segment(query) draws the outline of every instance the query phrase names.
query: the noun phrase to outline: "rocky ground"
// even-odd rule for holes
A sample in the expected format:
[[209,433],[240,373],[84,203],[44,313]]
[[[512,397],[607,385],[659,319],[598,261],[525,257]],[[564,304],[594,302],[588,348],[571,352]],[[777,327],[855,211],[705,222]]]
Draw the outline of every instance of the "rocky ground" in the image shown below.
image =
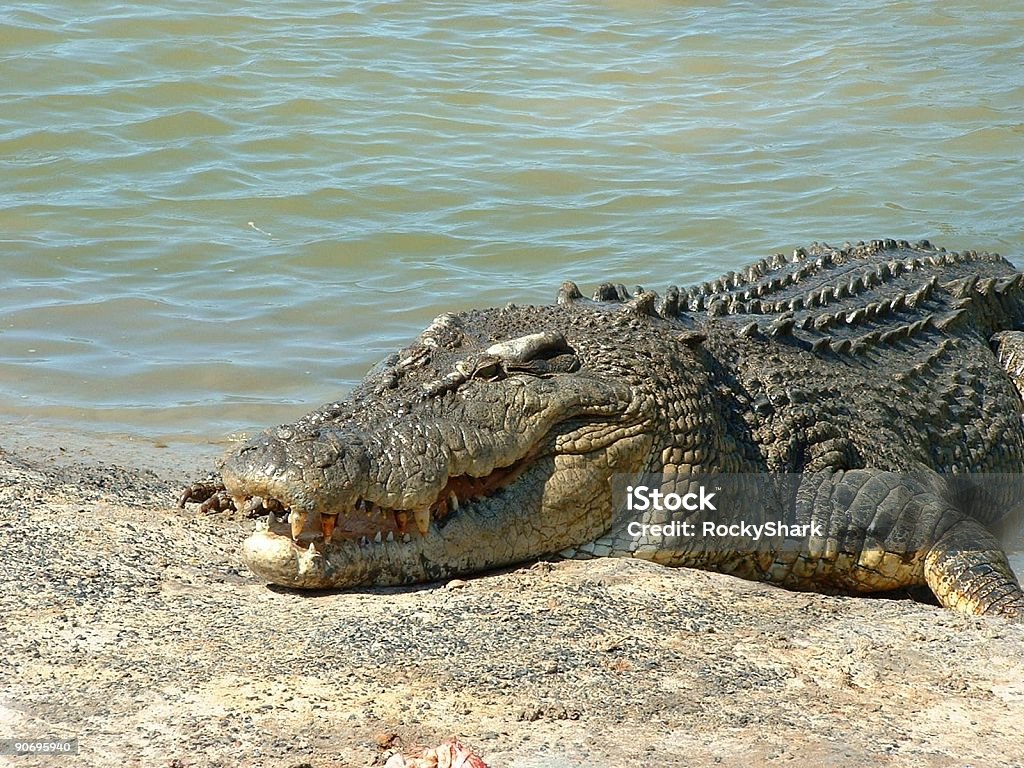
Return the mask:
[[857,599],[793,593],[713,574],[618,560],[540,564],[460,582],[418,588],[306,594],[270,588],[250,577],[236,554],[250,521],[175,509],[174,499],[184,480],[119,466],[77,466],[61,458],[0,454],[0,638],[0,738],[78,737],[78,756],[6,758],[12,765],[333,767],[382,765],[395,750],[414,752],[456,735],[495,768],[772,765],[903,766],[1024,766],[1024,627],[997,620],[962,618],[910,600]]

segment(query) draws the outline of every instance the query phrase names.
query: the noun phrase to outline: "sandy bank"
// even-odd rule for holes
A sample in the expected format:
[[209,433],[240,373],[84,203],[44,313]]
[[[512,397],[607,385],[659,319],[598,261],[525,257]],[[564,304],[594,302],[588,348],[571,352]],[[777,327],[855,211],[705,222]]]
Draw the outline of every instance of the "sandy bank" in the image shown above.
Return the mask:
[[383,763],[393,747],[411,750],[457,735],[494,766],[743,766],[801,763],[853,766],[1021,766],[1024,754],[1024,628],[996,620],[966,619],[917,603],[797,594],[708,573],[614,560],[536,565],[451,585],[349,593],[301,594],[268,588],[250,577],[235,555],[249,521],[177,511],[173,501],[184,479],[118,466],[82,466],[0,453],[0,611],[4,649],[0,663],[0,737],[78,737],[79,757],[18,758],[17,766],[365,766]]

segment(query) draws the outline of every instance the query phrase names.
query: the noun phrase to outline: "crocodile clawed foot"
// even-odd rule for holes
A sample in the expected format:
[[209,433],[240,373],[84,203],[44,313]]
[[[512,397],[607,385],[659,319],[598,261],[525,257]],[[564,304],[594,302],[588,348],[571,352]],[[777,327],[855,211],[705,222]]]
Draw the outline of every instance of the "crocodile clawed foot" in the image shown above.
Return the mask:
[[226,491],[219,491],[201,504],[200,512],[205,514],[235,511],[236,507],[233,499]]
[[212,474],[185,487],[178,499],[178,507],[183,510],[187,503],[201,503],[200,512],[204,514],[236,510],[234,501],[217,475]]

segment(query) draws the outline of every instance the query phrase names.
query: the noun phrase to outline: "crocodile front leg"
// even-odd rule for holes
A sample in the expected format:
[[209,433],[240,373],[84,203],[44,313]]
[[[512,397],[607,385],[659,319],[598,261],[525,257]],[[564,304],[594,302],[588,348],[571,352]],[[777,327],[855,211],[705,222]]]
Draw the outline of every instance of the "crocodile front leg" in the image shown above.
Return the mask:
[[825,581],[853,592],[869,592],[927,584],[943,606],[963,613],[1001,615],[1024,622],[1024,594],[994,534],[957,505],[967,501],[952,491],[947,479],[929,470],[898,474],[869,468],[842,472],[809,474],[801,483],[796,502],[796,519],[817,522],[824,535],[809,537],[798,549],[787,548],[777,554],[770,578],[792,588],[811,589]]
[[1024,622],[1024,594],[996,538],[977,521],[964,519],[952,526],[934,545],[925,558],[925,577],[929,587],[944,607],[967,614],[999,614]]
[[[765,495],[764,489],[771,486],[770,476],[762,477],[760,493],[733,495],[733,499],[749,499],[745,505],[723,501],[713,519],[717,523],[784,521],[790,530],[807,531],[761,539],[713,539],[699,536],[700,522],[693,523],[694,536],[665,537],[648,542],[628,539],[628,527],[616,527],[608,537],[566,554],[583,557],[598,554],[639,557],[673,565],[684,565],[729,573],[742,578],[775,583],[789,589],[860,594],[886,592],[927,585],[944,606],[960,612],[998,614],[1024,622],[1024,595],[1006,557],[992,533],[970,514],[992,520],[992,510],[976,510],[982,496],[954,492],[949,478],[930,470],[895,472],[869,468],[815,472],[796,477],[792,492]],[[988,497],[988,504],[1009,504],[1008,491]],[[726,474],[715,481],[726,489],[731,482]],[[644,522],[665,523],[668,518],[648,516]]]

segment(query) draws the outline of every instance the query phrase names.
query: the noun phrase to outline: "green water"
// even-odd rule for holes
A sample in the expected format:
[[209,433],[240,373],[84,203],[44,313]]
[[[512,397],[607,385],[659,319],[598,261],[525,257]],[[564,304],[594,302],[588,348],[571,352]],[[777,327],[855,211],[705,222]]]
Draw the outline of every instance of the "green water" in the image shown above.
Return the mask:
[[934,2],[408,2],[280,2],[8,3],[0,12],[0,264],[0,410],[8,427],[0,445],[21,441],[80,450],[161,449],[170,456],[215,456],[229,435],[284,421],[345,393],[367,368],[443,311],[485,304],[548,302],[566,277],[588,288],[606,279],[654,287],[695,281],[812,240],[841,241],[891,236],[1001,252],[1020,264],[1024,258],[1024,74],[1024,5],[983,1],[966,10]]

